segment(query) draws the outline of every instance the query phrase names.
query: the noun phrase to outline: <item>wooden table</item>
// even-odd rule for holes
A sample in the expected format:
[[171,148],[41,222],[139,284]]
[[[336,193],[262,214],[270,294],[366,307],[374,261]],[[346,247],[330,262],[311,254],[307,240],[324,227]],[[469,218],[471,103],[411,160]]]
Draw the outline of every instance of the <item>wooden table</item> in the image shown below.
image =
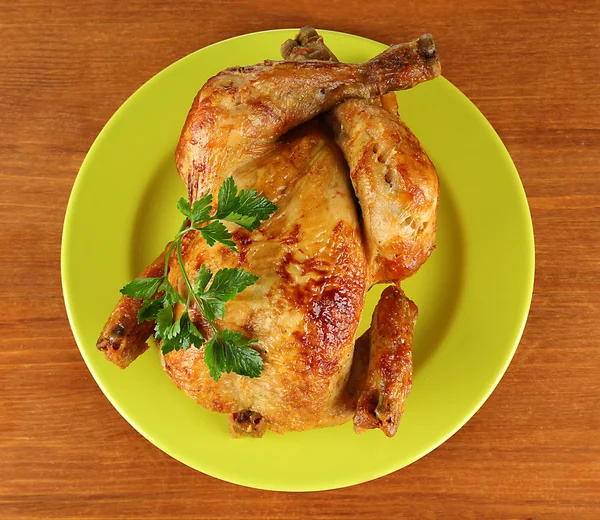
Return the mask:
[[[403,9],[390,3],[347,0],[334,8],[324,1],[274,2],[163,2],[155,1],[21,2],[2,0],[0,10],[0,353],[0,518],[384,518],[600,518],[600,73],[600,7],[596,2],[430,1]],[[305,494],[272,493],[243,488],[208,477],[175,461],[138,435],[107,401],[89,374],[71,335],[62,298],[59,267],[61,231],[70,190],[86,152],[108,118],[135,89],[173,61],[201,47],[234,35],[271,28],[306,25],[355,33],[388,43],[406,40],[426,31],[435,34],[447,77],[477,104],[504,140],[520,172],[528,196],[535,226],[537,274],[529,321],[516,356],[497,390],[472,420],[445,444],[415,464],[379,480],[343,490]]]

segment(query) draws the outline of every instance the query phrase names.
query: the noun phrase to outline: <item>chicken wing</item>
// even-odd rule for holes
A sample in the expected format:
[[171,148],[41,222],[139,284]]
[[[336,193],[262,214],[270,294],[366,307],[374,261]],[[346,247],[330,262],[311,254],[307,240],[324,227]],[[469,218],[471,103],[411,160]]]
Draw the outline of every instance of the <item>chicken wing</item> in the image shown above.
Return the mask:
[[[99,350],[104,351],[106,358],[121,368],[125,368],[148,348],[147,340],[152,333],[155,326],[154,322],[148,321],[138,323],[137,316],[142,304],[142,300],[136,300],[127,296],[122,296],[110,316],[101,333],[96,345]],[[158,277],[164,274],[165,250],[162,254],[141,273],[139,277]]]
[[357,433],[374,428],[380,428],[389,438],[395,434],[404,409],[404,405],[412,385],[412,344],[413,332],[418,313],[416,305],[396,286],[390,286],[385,289],[375,310],[369,334],[370,351],[368,373],[365,381],[361,381],[360,392],[354,418],[354,428]]

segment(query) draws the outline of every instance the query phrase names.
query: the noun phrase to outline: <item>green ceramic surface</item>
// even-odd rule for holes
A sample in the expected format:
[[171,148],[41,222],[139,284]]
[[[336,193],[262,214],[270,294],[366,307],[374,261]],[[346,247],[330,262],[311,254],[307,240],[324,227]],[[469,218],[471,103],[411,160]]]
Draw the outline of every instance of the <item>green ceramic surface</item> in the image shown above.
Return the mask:
[[[242,36],[209,46],[178,61],[147,82],[120,107],[99,135],[82,165],[71,194],[64,225],[62,249],[62,283],[69,319],[82,356],[102,391],[124,418],[146,438],[176,459],[204,473],[236,484],[271,490],[305,491],[337,488],[367,481],[400,469],[428,453],[456,432],[482,405],[502,377],[519,343],[529,308],[534,278],[534,242],[529,208],[519,176],[503,144],[483,115],[458,89],[442,77],[398,94],[401,116],[417,136],[437,168],[442,186],[437,247],[423,268],[402,286],[420,309],[415,333],[413,386],[397,435],[390,440],[377,430],[356,436],[350,422],[340,427],[279,435],[268,432],[261,440],[229,438],[226,416],[205,410],[179,391],[160,369],[158,352],[153,348],[123,371],[106,361],[94,344],[124,285],[154,259],[178,229],[181,221],[174,204],[186,192],[175,170],[173,155],[180,132],[195,94],[207,79],[228,66],[253,64],[266,59],[279,59],[280,44],[297,31],[277,30]],[[385,45],[349,34],[321,31],[327,43],[343,62],[363,62],[385,49]],[[367,325],[382,288],[370,291],[359,334]]]

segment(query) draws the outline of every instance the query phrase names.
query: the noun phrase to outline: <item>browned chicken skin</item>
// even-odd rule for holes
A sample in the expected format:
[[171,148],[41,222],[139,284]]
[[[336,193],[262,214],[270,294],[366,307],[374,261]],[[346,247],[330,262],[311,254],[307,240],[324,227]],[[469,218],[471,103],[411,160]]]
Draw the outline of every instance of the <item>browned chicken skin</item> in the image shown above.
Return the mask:
[[[354,356],[354,340],[368,287],[376,280],[398,280],[414,272],[431,251],[425,239],[426,251],[393,248],[394,242],[417,243],[422,229],[402,234],[361,228],[354,201],[354,191],[358,195],[366,226],[379,223],[384,205],[363,206],[363,202],[383,188],[389,203],[402,199],[389,213],[394,226],[422,209],[411,200],[419,197],[416,188],[422,190],[421,206],[436,201],[427,219],[434,234],[438,183],[431,187],[431,177],[410,171],[392,186],[385,179],[386,171],[409,163],[391,156],[410,152],[398,142],[399,130],[381,117],[382,107],[368,100],[394,90],[408,88],[439,74],[439,65],[430,36],[412,42],[394,46],[364,65],[348,65],[335,62],[272,62],[224,71],[207,82],[196,98],[187,118],[176,154],[178,170],[192,202],[208,191],[215,192],[226,177],[232,175],[240,188],[252,187],[270,198],[280,209],[253,233],[231,227],[240,255],[218,244],[210,249],[201,237],[186,235],[182,244],[185,267],[192,281],[201,263],[213,270],[240,266],[260,277],[257,283],[227,303],[226,317],[217,324],[255,338],[265,366],[261,376],[255,379],[225,373],[217,384],[209,375],[201,349],[173,351],[162,358],[164,369],[178,386],[204,407],[230,414],[231,434],[260,436],[267,428],[281,433],[340,424],[355,416],[356,431],[379,426],[388,435],[394,434],[410,384],[410,346],[416,309],[397,287],[388,288],[376,310],[371,335],[360,339]],[[125,368],[142,351],[154,324],[137,324],[130,318],[137,303],[124,297],[117,306],[97,343],[110,360]],[[356,111],[337,112],[353,98],[379,110],[369,115],[383,141],[384,161],[363,162],[363,171],[356,174],[360,146],[372,146]],[[328,118],[334,128],[341,120],[356,125],[356,140],[341,130],[335,133],[346,160],[322,123],[308,120],[335,107]],[[185,297],[186,291],[176,259],[170,258],[169,280]],[[189,315],[198,327],[204,329],[201,318],[193,307]],[[384,322],[395,326],[385,334],[377,327]],[[382,377],[381,367],[387,363],[391,377]],[[362,181],[369,167],[376,180]],[[382,102],[393,113],[394,102]]]

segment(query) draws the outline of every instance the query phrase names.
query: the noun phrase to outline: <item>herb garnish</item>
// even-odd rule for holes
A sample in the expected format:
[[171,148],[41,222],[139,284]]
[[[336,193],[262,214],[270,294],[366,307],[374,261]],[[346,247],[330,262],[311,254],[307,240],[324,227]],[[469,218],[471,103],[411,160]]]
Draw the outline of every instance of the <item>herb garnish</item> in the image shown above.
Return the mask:
[[[206,194],[191,205],[183,197],[177,202],[177,209],[187,218],[167,250],[163,277],[137,278],[122,288],[121,293],[135,299],[144,299],[137,317],[139,323],[148,320],[156,321],[154,337],[162,342],[161,347],[163,354],[180,349],[186,350],[192,346],[199,348],[204,345],[204,358],[212,378],[217,382],[223,372],[258,378],[263,367],[262,359],[257,351],[248,346],[257,339],[246,339],[239,333],[229,330],[218,330],[214,320],[225,317],[225,303],[258,280],[256,276],[242,269],[232,268],[222,269],[213,274],[205,265],[201,265],[193,285],[185,270],[180,243],[184,235],[191,232],[200,233],[210,247],[218,242],[237,252],[236,244],[223,222],[232,222],[251,232],[271,216],[278,207],[252,189],[238,191],[233,178],[229,176],[219,190],[217,210],[211,216],[213,197],[211,193]],[[187,290],[187,298],[182,297],[168,280],[169,261],[174,248]],[[189,310],[192,299],[212,329],[213,335],[208,341],[190,319]],[[174,306],[178,303],[186,305],[183,313],[174,322]],[[158,297],[151,299],[158,293]]]

